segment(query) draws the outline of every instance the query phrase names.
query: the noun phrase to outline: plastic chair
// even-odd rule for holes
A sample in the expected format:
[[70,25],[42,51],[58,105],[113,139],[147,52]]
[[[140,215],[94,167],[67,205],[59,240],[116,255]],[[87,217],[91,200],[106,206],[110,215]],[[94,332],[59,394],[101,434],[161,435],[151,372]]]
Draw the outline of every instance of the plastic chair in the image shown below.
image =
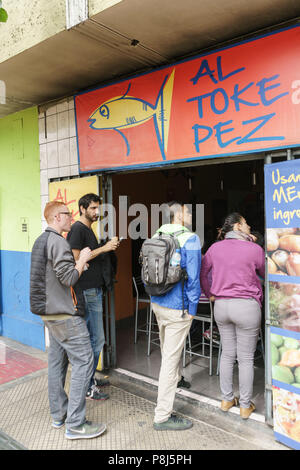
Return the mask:
[[[213,343],[213,337],[212,333],[213,325],[213,304],[208,298],[201,294],[199,301],[199,307],[197,313],[194,318],[194,320],[202,322],[201,338],[200,342],[192,346],[190,333],[188,334],[187,341],[185,342],[183,354],[183,367],[186,367],[186,354],[193,355],[210,359],[209,360],[209,375],[213,375],[212,366],[213,351],[213,347],[219,347],[219,345],[215,346]],[[203,335],[206,328],[206,324],[209,324],[211,332],[209,341]],[[202,353],[196,352],[192,349],[199,347],[200,345],[202,349]],[[209,345],[209,354],[207,354],[205,350]],[[207,312],[203,312],[206,306],[210,308],[207,308]],[[188,348],[186,343],[188,342]]]
[[[145,292],[143,283],[141,277],[133,277],[133,283],[136,295],[135,321],[134,336],[134,343],[138,342],[137,341],[137,332],[143,332],[149,335],[149,321],[151,314],[152,310],[151,305],[151,299],[149,295]],[[138,318],[139,310],[138,308],[140,303],[148,304],[147,311],[147,318],[146,323],[138,327]]]
[[[262,329],[260,328],[259,336],[258,337],[258,341],[262,342],[261,343],[261,348],[262,356],[265,363],[264,345],[263,340],[263,338]],[[219,351],[218,358],[217,369],[217,373],[215,374],[219,375],[220,367],[220,363],[222,347],[221,340],[220,341]]]

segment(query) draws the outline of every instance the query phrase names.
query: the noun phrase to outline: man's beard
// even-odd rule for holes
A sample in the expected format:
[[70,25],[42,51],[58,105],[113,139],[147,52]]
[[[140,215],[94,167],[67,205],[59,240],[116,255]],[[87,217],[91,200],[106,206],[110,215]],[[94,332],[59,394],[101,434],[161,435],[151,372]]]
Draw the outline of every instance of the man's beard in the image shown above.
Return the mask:
[[92,223],[98,220],[99,218],[99,216],[91,216],[88,214],[85,215],[85,216],[87,220],[88,220]]

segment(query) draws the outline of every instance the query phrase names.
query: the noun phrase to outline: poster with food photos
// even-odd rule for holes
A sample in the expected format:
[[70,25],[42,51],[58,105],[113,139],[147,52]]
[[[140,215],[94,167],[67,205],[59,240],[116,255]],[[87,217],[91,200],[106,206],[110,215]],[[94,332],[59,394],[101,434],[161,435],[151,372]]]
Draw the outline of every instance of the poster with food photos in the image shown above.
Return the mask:
[[295,159],[283,162],[265,165],[265,191],[266,225],[267,279],[269,291],[268,301],[270,328],[270,354],[272,366],[273,412],[274,431],[276,439],[291,448],[300,450],[300,160]]

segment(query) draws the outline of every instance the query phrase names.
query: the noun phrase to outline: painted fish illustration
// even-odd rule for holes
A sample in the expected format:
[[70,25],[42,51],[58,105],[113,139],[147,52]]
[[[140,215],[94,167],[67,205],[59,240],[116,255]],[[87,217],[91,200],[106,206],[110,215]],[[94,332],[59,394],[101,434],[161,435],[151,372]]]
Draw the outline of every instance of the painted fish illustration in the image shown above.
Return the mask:
[[132,83],[130,83],[127,90],[124,95],[111,98],[100,105],[91,115],[88,120],[92,129],[101,130],[113,130],[119,133],[125,141],[127,148],[127,157],[130,153],[130,146],[128,140],[124,135],[123,130],[138,126],[152,119],[154,120],[155,130],[162,157],[165,161],[168,142],[171,108],[175,69],[171,74],[165,76],[154,105],[144,100],[128,95]]

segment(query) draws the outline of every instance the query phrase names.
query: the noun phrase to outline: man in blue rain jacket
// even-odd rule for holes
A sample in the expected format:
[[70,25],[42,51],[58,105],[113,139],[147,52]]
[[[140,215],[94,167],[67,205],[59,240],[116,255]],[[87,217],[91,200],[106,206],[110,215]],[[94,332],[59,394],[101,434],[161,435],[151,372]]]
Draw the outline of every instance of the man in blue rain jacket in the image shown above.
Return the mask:
[[193,318],[196,314],[201,291],[200,287],[201,247],[199,236],[185,228],[191,226],[192,216],[187,206],[174,201],[168,204],[168,217],[171,223],[161,226],[158,232],[169,233],[175,233],[182,232],[177,236],[181,250],[181,267],[186,270],[187,276],[182,293],[182,283],[178,282],[170,291],[163,295],[151,297],[152,307],[156,317],[159,328],[162,359],[159,379],[157,405],[155,409],[154,430],[182,430],[190,428],[193,423],[189,420],[181,418],[172,413],[177,385],[181,378],[180,367],[180,358]]

